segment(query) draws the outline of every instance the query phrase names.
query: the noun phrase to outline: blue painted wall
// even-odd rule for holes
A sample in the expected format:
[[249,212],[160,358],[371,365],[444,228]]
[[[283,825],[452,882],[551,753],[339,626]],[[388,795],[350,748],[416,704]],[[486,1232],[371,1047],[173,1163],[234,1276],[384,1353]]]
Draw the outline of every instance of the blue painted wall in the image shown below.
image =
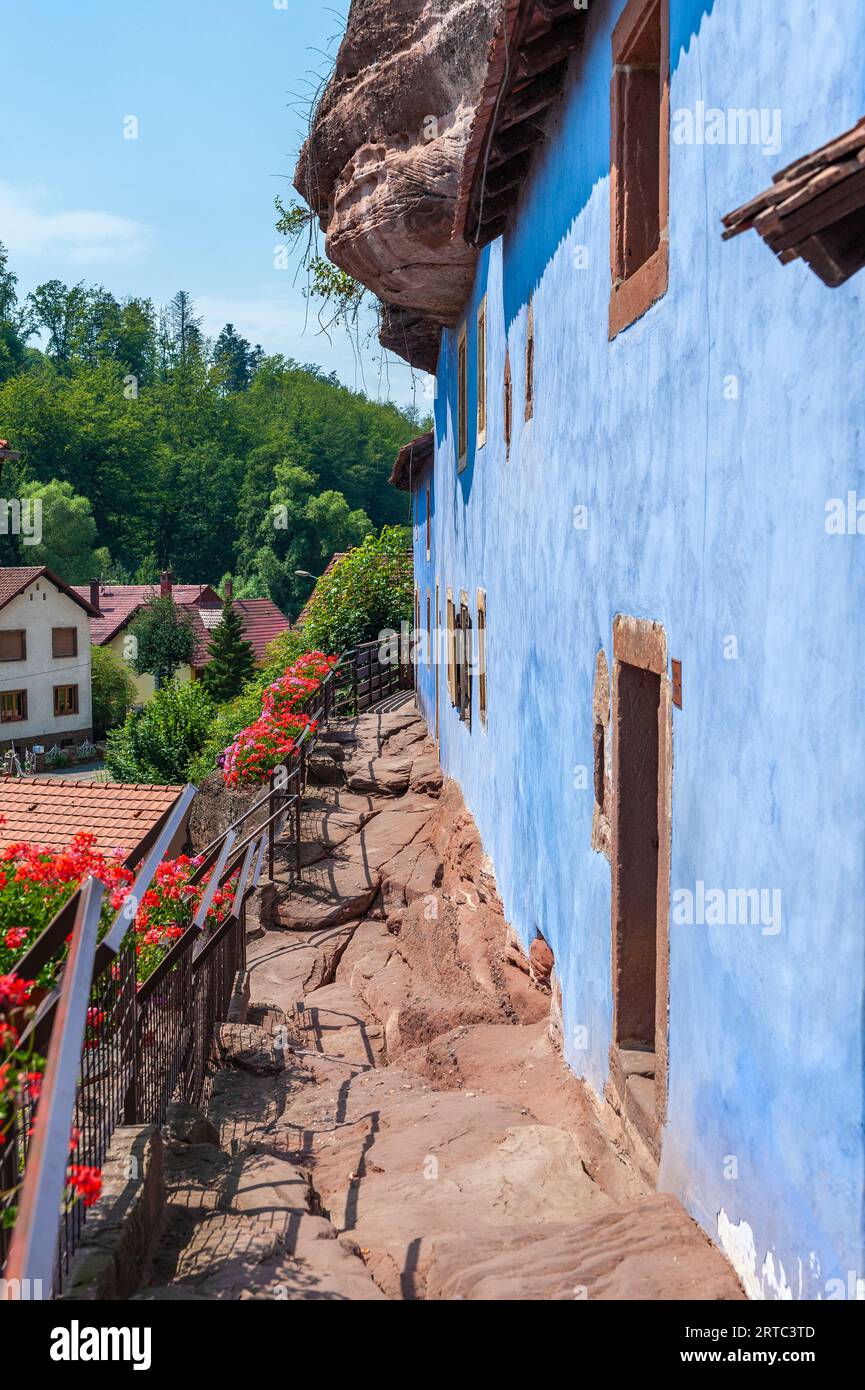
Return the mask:
[[[567,91],[507,235],[483,253],[469,305],[470,421],[475,420],[474,337],[477,304],[488,298],[488,433],[480,450],[470,429],[468,466],[459,475],[454,457],[456,333],[445,333],[438,374],[432,561],[426,564],[422,484],[415,552],[422,611],[438,577],[443,617],[446,587],[487,593],[489,728],[461,724],[440,681],[441,752],[444,769],[460,783],[493,860],[508,917],[528,943],[539,929],[553,946],[562,983],[568,1062],[600,1094],[607,1078],[611,1017],[609,864],[591,849],[592,789],[581,789],[574,769],[593,766],[592,695],[596,654],[603,647],[612,666],[611,627],[617,612],[660,621],[685,672],[685,708],[674,712],[672,891],[696,885],[781,889],[782,929],[671,925],[669,1106],[660,1180],[727,1249],[754,1296],[830,1297],[865,1274],[863,1246],[863,982],[865,978],[865,737],[862,714],[863,537],[826,535],[826,500],[865,490],[864,274],[830,291],[801,262],[783,269],[754,232],[723,244],[718,219],[767,186],[774,171],[847,129],[865,110],[865,13],[859,0],[671,0],[671,110],[706,106],[780,108],[782,149],[769,156],[755,146],[671,145],[670,286],[665,298],[613,342],[608,342],[610,34],[624,4],[593,0],[586,49],[573,60]],[[535,296],[535,418],[522,420],[528,296]],[[502,397],[506,342],[513,374],[514,439],[505,461]],[[420,667],[420,699],[433,725],[434,669]],[[725,659],[725,638],[738,641],[738,660]],[[579,506],[588,507],[587,529],[572,524]],[[573,1046],[580,1026],[587,1028],[588,1047]]]

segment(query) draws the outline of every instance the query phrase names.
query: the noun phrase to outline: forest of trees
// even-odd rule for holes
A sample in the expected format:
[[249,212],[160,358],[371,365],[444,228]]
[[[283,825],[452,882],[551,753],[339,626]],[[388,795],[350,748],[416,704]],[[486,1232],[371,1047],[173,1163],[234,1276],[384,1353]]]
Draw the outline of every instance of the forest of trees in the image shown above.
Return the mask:
[[0,496],[42,501],[43,535],[41,545],[26,545],[0,524],[0,564],[47,564],[72,584],[99,577],[118,583],[148,582],[169,566],[178,581],[218,584],[231,573],[237,596],[271,596],[292,618],[310,592],[310,582],[294,575],[297,568],[318,574],[333,552],[350,546],[384,525],[407,521],[406,498],[387,484],[398,448],[424,428],[416,412],[372,401],[319,370],[249,344],[229,323],[214,341],[204,338],[194,303],[183,290],[162,310],[143,298],[118,299],[101,287],[50,281],[23,298],[0,243],[0,433],[21,456],[20,464],[4,466]]

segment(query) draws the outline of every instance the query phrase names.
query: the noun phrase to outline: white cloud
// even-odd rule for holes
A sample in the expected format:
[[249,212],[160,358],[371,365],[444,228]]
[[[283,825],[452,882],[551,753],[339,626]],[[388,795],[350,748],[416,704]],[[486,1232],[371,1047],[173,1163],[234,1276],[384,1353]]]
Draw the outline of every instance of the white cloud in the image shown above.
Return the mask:
[[0,239],[15,258],[41,255],[50,252],[54,259],[78,266],[121,264],[140,259],[150,245],[150,233],[143,224],[111,213],[91,210],[50,211],[47,205],[47,194],[44,188],[19,189],[0,181]]

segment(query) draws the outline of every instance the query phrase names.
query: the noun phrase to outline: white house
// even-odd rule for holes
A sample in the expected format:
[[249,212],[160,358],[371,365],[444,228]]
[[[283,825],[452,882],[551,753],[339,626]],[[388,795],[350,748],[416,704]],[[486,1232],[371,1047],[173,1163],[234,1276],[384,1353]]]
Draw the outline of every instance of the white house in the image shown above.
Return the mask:
[[19,753],[36,745],[70,747],[92,737],[92,708],[90,618],[98,613],[89,602],[45,567],[0,568],[0,753],[13,744]]

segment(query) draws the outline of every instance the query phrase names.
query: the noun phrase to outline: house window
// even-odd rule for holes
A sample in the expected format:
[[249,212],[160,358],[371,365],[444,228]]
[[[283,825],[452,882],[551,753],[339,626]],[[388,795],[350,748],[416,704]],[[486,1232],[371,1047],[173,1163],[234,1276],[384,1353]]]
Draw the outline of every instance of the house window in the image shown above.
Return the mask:
[[28,718],[28,698],[26,689],[0,692],[0,722],[5,723],[23,722]]
[[487,728],[487,679],[486,656],[486,593],[481,588],[477,592],[477,642],[479,715],[482,727]]
[[455,650],[456,654],[455,669],[455,694],[454,703],[459,711],[460,718],[470,726],[472,694],[471,684],[472,640],[472,627],[467,595],[464,591],[461,595],[460,608],[455,620]]
[[431,558],[431,484],[428,482],[426,486],[426,557],[428,563]]
[[430,590],[427,589],[426,596],[426,611],[427,633],[427,666],[429,667],[431,663],[432,635],[431,600]]
[[446,594],[447,651],[447,687],[452,706],[457,703],[456,694],[455,668],[456,664],[456,633],[455,610],[452,590],[448,588]]
[[601,814],[605,813],[605,729],[603,723],[597,722],[595,726],[594,737],[594,788],[595,802]]
[[416,585],[415,590],[414,617],[414,656],[416,665],[418,661],[418,647],[420,632],[420,594],[419,589]]
[[669,149],[669,0],[629,0],[613,34],[613,75],[611,88],[612,164],[611,174],[612,280],[609,333],[612,338],[640,316],[665,293],[668,285]]
[[534,408],[534,379],[535,343],[533,303],[530,299],[528,307],[525,370],[525,421],[532,419]]
[[485,295],[479,308],[477,318],[477,446],[481,447],[486,441],[487,413],[487,330],[487,301]]
[[461,472],[467,464],[468,440],[467,386],[467,353],[466,328],[464,324],[458,340],[457,383],[457,406],[458,468]]
[[54,715],[59,718],[79,714],[79,685],[63,685],[54,687]]
[[512,384],[509,354],[506,350],[504,374],[504,391],[503,395],[504,407],[504,427],[506,451],[506,459],[509,458],[512,434]]
[[26,660],[26,630],[5,630],[0,632],[0,662],[14,662]]
[[52,654],[54,658],[76,657],[78,653],[78,637],[77,628],[73,627],[52,629]]

